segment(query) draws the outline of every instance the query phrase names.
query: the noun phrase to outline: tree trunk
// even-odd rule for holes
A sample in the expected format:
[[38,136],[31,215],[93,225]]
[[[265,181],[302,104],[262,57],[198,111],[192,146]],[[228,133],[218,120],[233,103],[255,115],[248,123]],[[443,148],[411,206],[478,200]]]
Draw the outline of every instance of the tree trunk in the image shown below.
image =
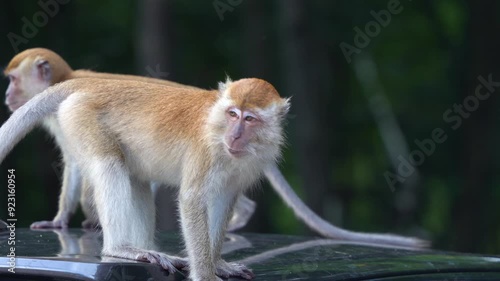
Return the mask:
[[[164,0],[145,0],[138,3],[139,18],[137,54],[137,67],[139,72],[147,76],[163,79],[171,79],[169,70],[173,69],[171,52],[172,46],[170,27],[170,18],[169,7],[172,1]],[[156,196],[157,208],[157,229],[166,231],[178,229],[177,220],[177,212],[175,196],[176,192],[169,188],[162,186]]]
[[[478,241],[491,241],[497,238],[486,233],[494,233],[486,229],[488,225],[485,220],[493,219],[486,208],[491,204],[497,204],[491,199],[492,187],[492,177],[497,171],[493,170],[495,160],[491,148],[496,146],[493,142],[494,131],[498,129],[498,125],[495,121],[495,114],[498,110],[498,87],[494,86],[489,98],[480,102],[477,110],[469,112],[470,117],[464,118],[462,127],[456,130],[462,130],[462,146],[460,150],[462,156],[461,167],[463,178],[463,183],[454,208],[454,248],[461,251],[484,251],[488,249],[477,249]],[[495,1],[468,1],[470,15],[468,25],[465,53],[464,72],[461,79],[463,92],[457,104],[465,102],[467,97],[475,95],[477,86],[482,84],[477,77],[482,76],[486,81],[491,74],[493,81],[500,81],[499,67],[500,63],[500,41],[493,38],[500,28],[500,23],[497,19],[497,12],[500,7],[500,3]],[[483,86],[480,92],[485,95],[489,90]]]
[[330,186],[330,156],[331,139],[330,134],[331,126],[327,120],[332,120],[326,116],[336,108],[328,108],[328,99],[332,94],[328,87],[331,80],[331,73],[326,64],[328,57],[323,47],[311,31],[311,2],[300,0],[279,0],[279,9],[281,13],[281,23],[280,27],[281,37],[281,60],[285,83],[283,92],[288,96],[292,97],[292,112],[290,116],[294,116],[295,130],[293,136],[295,145],[293,149],[296,153],[299,172],[302,180],[302,185],[307,195],[307,203],[321,216],[324,212],[323,208],[327,201],[325,197]]

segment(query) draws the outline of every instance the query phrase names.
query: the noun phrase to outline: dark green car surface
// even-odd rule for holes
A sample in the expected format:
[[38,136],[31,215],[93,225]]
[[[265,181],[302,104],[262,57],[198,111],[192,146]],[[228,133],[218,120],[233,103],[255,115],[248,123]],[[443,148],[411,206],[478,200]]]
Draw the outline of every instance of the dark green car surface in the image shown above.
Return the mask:
[[[254,280],[396,280],[408,281],[413,280],[500,280],[500,257],[422,250],[387,247],[378,247],[367,244],[348,243],[340,241],[307,237],[261,234],[229,234],[224,245],[223,256],[226,260],[240,262],[252,268],[256,276]],[[99,233],[74,229],[66,231],[33,231],[25,229],[15,229],[15,273],[8,272],[10,247],[7,243],[10,234],[6,232],[0,233],[0,280],[104,280],[108,281],[135,280],[185,280],[185,273],[181,272],[170,276],[157,265],[107,257],[101,257],[99,253],[102,241]],[[183,255],[181,237],[177,234],[158,234],[158,243],[162,251],[170,253]]]

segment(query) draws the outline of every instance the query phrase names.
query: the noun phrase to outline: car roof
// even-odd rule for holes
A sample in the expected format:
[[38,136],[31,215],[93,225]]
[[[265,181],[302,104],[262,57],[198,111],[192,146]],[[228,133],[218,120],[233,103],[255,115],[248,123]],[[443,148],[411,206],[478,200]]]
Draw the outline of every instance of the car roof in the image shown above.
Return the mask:
[[[441,280],[449,279],[483,280],[500,280],[500,257],[403,248],[387,247],[311,237],[268,234],[246,234],[228,234],[223,249],[223,259],[242,263],[253,269],[257,280]],[[5,254],[0,257],[0,280],[7,276],[12,280],[175,280],[183,280],[187,278],[180,272],[173,276],[169,276],[158,265],[100,256],[102,238],[99,232],[74,229],[63,231],[58,230],[35,231],[27,229],[15,229],[15,246],[8,245],[9,232],[0,233],[0,251]],[[182,239],[178,233],[160,233],[157,238],[160,250],[173,254],[183,255]],[[14,247],[16,274],[8,273],[10,247]]]

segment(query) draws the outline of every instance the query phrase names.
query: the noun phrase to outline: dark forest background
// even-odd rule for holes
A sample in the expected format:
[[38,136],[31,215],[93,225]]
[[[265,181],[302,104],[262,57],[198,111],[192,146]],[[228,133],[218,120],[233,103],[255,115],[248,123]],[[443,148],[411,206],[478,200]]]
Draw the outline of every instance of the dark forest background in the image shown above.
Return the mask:
[[[300,196],[321,216],[340,226],[359,231],[393,232],[429,238],[438,249],[500,254],[500,155],[500,111],[498,97],[500,74],[500,1],[409,0],[353,1],[287,0],[216,0],[212,1],[140,0],[52,0],[26,1],[2,0],[0,4],[0,64],[5,66],[18,51],[34,47],[49,47],[67,60],[74,69],[84,68],[107,72],[147,75],[211,89],[228,74],[233,78],[258,77],[273,83],[282,96],[292,96],[292,110],[287,124],[288,142],[281,167],[286,177]],[[16,168],[18,225],[27,226],[33,221],[51,219],[56,212],[60,181],[59,153],[45,132],[39,128],[22,141],[0,166],[0,217],[5,218],[7,206],[6,193],[7,169]],[[257,212],[244,231],[312,235],[265,183],[249,195],[258,202]],[[158,214],[161,229],[168,230],[175,228],[176,218],[168,209],[169,204],[163,203]],[[0,106],[0,121],[5,121],[10,116],[5,106]],[[78,228],[82,217],[81,213],[71,223]],[[0,89],[7,89],[7,78],[0,81]]]

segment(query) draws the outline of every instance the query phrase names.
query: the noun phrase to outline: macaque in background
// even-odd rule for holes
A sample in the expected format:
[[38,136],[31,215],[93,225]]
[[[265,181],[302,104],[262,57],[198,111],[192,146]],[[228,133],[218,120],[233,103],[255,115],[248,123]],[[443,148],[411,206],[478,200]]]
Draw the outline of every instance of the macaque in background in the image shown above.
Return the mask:
[[[102,73],[85,70],[79,70],[73,71],[67,63],[57,54],[47,49],[36,48],[27,50],[15,56],[4,71],[5,75],[9,77],[10,83],[6,93],[6,103],[12,112],[16,110],[28,101],[55,83],[78,78],[101,78],[115,80],[114,84],[121,84],[117,80],[146,82],[156,84],[160,86],[175,87],[184,90],[201,90],[201,89],[164,80],[137,76]],[[71,216],[76,209],[78,200],[81,200],[82,208],[87,218],[83,225],[88,227],[98,224],[97,218],[93,213],[93,195],[85,177],[81,177],[78,166],[68,153],[69,148],[61,137],[60,125],[54,116],[50,115],[43,120],[43,124],[55,138],[56,142],[61,148],[65,165],[58,213],[52,221],[35,222],[31,227],[35,228],[43,228],[66,227]],[[293,210],[296,216],[305,222],[312,229],[325,237],[345,240],[415,247],[425,246],[424,241],[394,235],[358,233],[345,230],[332,225],[315,214],[295,193],[281,173],[276,164],[272,163],[264,168],[264,175],[270,182],[273,188]],[[234,209],[233,215],[229,223],[228,230],[234,230],[244,226],[254,211],[255,203],[242,194],[240,194]]]

